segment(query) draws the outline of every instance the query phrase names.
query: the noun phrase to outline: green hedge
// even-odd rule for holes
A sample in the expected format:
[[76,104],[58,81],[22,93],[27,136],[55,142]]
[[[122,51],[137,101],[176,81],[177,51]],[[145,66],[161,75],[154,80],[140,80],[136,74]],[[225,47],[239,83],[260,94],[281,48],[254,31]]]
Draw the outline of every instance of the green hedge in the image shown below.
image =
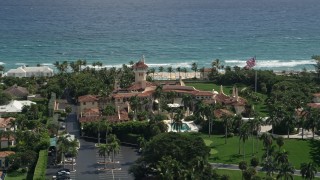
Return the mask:
[[33,180],[41,180],[45,179],[46,171],[48,156],[48,150],[40,150],[38,159],[35,169],[34,173]]

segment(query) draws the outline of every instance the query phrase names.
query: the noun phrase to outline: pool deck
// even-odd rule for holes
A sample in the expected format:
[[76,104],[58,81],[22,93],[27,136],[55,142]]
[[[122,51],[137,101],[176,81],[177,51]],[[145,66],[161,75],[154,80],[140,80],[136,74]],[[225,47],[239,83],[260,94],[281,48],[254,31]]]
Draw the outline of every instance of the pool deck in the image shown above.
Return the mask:
[[[182,120],[182,124],[183,123],[187,124],[190,129],[191,130],[181,130],[181,132],[197,132],[199,131],[199,127],[192,121],[186,121]],[[168,131],[169,132],[177,132],[174,128],[173,130],[171,125],[172,121],[172,120],[163,120],[163,122],[169,126]]]

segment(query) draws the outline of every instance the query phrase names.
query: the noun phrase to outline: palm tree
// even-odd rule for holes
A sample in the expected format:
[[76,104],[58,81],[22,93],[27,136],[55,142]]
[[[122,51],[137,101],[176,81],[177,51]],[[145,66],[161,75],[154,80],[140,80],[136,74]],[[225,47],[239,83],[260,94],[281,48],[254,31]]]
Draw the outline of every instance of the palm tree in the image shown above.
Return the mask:
[[280,136],[276,139],[276,142],[279,148],[279,152],[280,150],[280,149],[284,144],[284,138]]
[[151,74],[152,72],[153,78],[154,79],[155,68],[150,68],[149,70]]
[[242,180],[243,178],[243,173],[247,168],[248,166],[246,161],[241,161],[240,163],[239,161],[238,167],[242,172]]
[[162,97],[163,91],[161,90],[163,90],[161,85],[160,85],[158,86],[157,86],[153,95],[155,100],[158,100],[158,113],[159,115],[160,111],[161,102],[160,102]]
[[188,69],[187,68],[183,68],[182,71],[183,71],[185,75],[185,80],[187,78],[186,73],[187,75]]
[[132,96],[131,98],[130,96],[129,103],[131,108],[134,112],[134,118],[135,120],[137,115],[137,111],[139,107],[140,102],[139,104],[139,100],[138,96]]
[[192,102],[192,97],[190,95],[184,94],[182,98],[182,103],[184,104],[184,108],[187,107],[189,107],[189,110]]
[[196,76],[197,69],[198,71],[198,67],[197,63],[193,62],[195,63],[192,63],[191,67],[192,65],[191,70],[192,70],[196,73],[195,74],[194,78],[198,78]]
[[161,73],[161,77],[163,77],[164,66],[163,68],[163,66],[159,66],[158,69],[159,73]]
[[245,143],[249,136],[248,130],[248,126],[247,123],[243,125],[242,125],[239,135],[239,141],[242,140],[243,142],[243,159],[245,159]]
[[74,170],[74,160],[75,158],[78,154],[79,143],[78,140],[74,139],[75,140],[69,141],[68,145],[69,149],[68,152],[71,156],[72,158],[72,170]]
[[182,71],[181,67],[177,67],[176,70],[177,71],[179,75],[179,80],[181,76],[180,75],[181,71]]
[[104,169],[106,169],[106,163],[107,165],[106,158],[108,153],[108,156],[110,156],[111,148],[110,144],[100,144],[98,147],[98,153],[100,157],[104,157]]
[[273,140],[271,135],[268,133],[263,133],[260,138],[263,140],[263,144],[266,149],[267,158],[269,155],[269,151],[272,144],[272,140]]
[[289,152],[284,150],[277,152],[276,157],[275,155],[275,160],[280,166],[280,164],[284,164],[288,163],[288,158]]
[[230,127],[232,123],[232,118],[224,115],[223,114],[222,118],[225,129],[225,144],[227,144],[228,130]]
[[284,163],[286,164],[282,164],[279,169],[278,176],[277,174],[277,179],[292,180],[293,180],[294,169],[292,165],[288,163]]
[[300,167],[300,173],[304,179],[306,179],[311,180],[315,178],[315,174],[317,173],[317,165],[315,163],[311,162],[307,163],[302,163]]
[[202,79],[205,79],[204,75],[205,69],[203,66],[202,68],[200,68],[199,72],[201,73],[202,77]]
[[272,125],[272,134],[274,134],[274,129],[275,125],[277,125],[278,124],[280,120],[278,116],[277,115],[279,114],[275,113],[270,113],[270,117],[268,118],[266,122],[271,125]]
[[105,130],[105,136],[106,144],[108,144],[108,133],[112,131],[112,128],[110,124],[107,120],[108,119],[103,118],[102,121],[102,128],[104,132]]
[[309,130],[312,130],[312,136],[314,140],[315,129],[317,126],[319,122],[320,115],[320,111],[317,109],[311,109],[311,110],[308,116],[306,124],[306,128]]
[[170,76],[170,81],[171,79],[171,73],[175,71],[173,70],[172,66],[168,66],[170,67],[167,67],[167,72],[168,72]]
[[120,142],[118,138],[114,135],[110,135],[110,139],[109,146],[110,144],[110,149],[112,152],[112,157],[113,167],[114,169],[114,163],[115,165],[114,158],[115,160],[115,155],[119,153],[120,149]]
[[173,125],[176,131],[177,130],[179,132],[181,131],[183,123],[182,122],[183,117],[184,119],[183,112],[179,109],[177,113],[175,114],[173,119],[174,121]]
[[268,156],[270,157],[266,157],[262,163],[263,170],[264,169],[265,169],[267,176],[271,177],[270,176],[277,170],[276,164],[272,156]]
[[68,147],[69,143],[69,139],[67,139],[71,136],[69,135],[63,135],[59,137],[57,143],[58,141],[58,149],[61,153],[63,165],[64,169],[65,167],[65,154],[67,153],[69,146]]

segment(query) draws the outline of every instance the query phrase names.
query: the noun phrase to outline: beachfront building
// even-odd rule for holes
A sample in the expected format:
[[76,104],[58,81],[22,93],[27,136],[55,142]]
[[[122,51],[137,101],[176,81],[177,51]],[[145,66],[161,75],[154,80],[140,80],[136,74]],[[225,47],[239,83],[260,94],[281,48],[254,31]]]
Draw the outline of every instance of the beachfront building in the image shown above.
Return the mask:
[[115,117],[105,117],[109,120],[111,119],[114,121],[124,121],[128,120],[128,113],[133,112],[134,110],[130,103],[133,97],[137,99],[135,100],[142,106],[141,109],[151,112],[153,111],[153,104],[158,103],[158,99],[155,99],[154,95],[158,86],[162,86],[162,92],[165,93],[174,92],[175,96],[172,102],[180,107],[184,106],[182,99],[184,95],[188,95],[191,97],[194,105],[196,101],[201,100],[205,103],[210,104],[215,103],[219,103],[231,109],[235,109],[236,114],[241,114],[245,109],[246,100],[238,96],[238,89],[234,87],[232,97],[224,94],[222,85],[219,92],[213,90],[211,91],[204,91],[198,90],[191,86],[186,86],[180,77],[179,81],[166,81],[152,82],[146,81],[148,67],[143,58],[132,66],[135,76],[135,82],[130,86],[126,88],[121,88],[115,83],[113,92],[108,98],[104,97],[104,98],[92,95],[81,96],[77,99],[79,103],[78,108],[78,115],[80,122],[88,122],[97,120],[102,118],[101,113],[103,107],[101,99],[107,100],[110,105],[114,106],[117,112]]
[[11,69],[4,75],[11,77],[20,77],[18,78],[27,77],[50,77],[54,75],[53,70],[47,66],[33,67],[20,66],[22,67],[20,67],[16,69]]

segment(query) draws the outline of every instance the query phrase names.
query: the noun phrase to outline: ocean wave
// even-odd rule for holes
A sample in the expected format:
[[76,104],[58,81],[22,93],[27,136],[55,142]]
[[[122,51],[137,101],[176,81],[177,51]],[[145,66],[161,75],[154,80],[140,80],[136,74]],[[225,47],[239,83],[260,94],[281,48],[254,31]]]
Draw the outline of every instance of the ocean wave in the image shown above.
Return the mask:
[[51,63],[41,63],[42,66],[53,66],[53,64]]
[[15,65],[19,66],[28,65],[26,63],[15,63]]
[[5,63],[4,62],[0,62],[0,65],[4,65]]
[[[275,67],[275,68],[282,67],[293,67],[305,65],[312,65],[317,63],[314,60],[310,59],[306,59],[304,60],[256,60],[256,67],[266,68],[270,68]],[[242,67],[246,65],[246,60],[225,60],[225,65],[233,66],[237,66]]]

